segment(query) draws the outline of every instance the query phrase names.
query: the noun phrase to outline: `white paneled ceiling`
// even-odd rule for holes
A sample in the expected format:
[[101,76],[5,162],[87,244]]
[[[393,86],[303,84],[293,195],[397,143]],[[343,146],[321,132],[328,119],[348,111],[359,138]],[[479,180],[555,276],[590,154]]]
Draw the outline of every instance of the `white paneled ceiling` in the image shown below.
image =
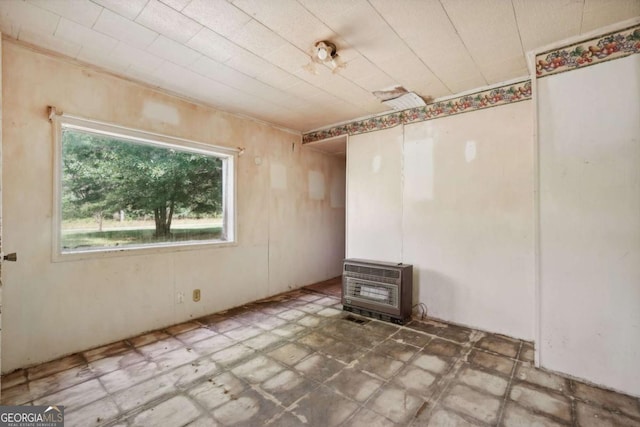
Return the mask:
[[[5,35],[215,107],[250,116],[298,131],[304,131],[388,110],[371,92],[400,85],[425,97],[437,98],[528,75],[524,53],[530,50],[624,20],[640,16],[640,0],[0,0],[0,30]],[[347,67],[335,75],[323,65],[315,75],[305,70],[312,44],[320,40],[331,40]]]

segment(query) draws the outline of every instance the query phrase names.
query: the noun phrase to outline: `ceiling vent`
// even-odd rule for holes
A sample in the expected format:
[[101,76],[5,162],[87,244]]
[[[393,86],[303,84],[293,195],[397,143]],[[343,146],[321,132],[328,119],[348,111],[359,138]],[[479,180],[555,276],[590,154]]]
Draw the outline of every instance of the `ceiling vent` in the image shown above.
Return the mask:
[[403,110],[425,106],[426,104],[425,100],[416,93],[407,91],[403,86],[397,86],[392,88],[373,92],[374,95],[382,101],[382,103],[396,110]]

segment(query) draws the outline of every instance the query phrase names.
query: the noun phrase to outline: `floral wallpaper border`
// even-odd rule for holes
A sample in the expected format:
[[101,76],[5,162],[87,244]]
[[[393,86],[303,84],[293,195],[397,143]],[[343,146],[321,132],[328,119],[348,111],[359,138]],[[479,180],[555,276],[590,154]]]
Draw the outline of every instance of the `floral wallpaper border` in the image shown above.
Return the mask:
[[536,76],[539,78],[583,67],[626,56],[640,52],[640,24],[631,27],[567,46],[536,55]]
[[309,143],[344,135],[353,135],[391,128],[401,124],[406,124],[438,118],[512,103],[530,99],[532,91],[530,79],[521,82],[478,92],[473,94],[461,96],[447,100],[426,105],[426,106],[394,112],[362,120],[354,121],[324,129],[303,134],[303,144]]

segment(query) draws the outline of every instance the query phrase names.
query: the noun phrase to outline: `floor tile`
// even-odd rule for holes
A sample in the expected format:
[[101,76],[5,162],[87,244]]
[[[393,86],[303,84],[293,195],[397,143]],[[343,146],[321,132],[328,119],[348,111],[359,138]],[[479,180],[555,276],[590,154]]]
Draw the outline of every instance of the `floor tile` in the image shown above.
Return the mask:
[[363,402],[367,400],[372,395],[385,383],[381,380],[377,379],[356,369],[350,368],[342,371],[341,375],[337,376],[325,383],[327,386],[356,401]]
[[489,334],[477,341],[476,346],[481,348],[510,357],[515,358],[518,354],[520,342],[512,339],[492,334]]
[[389,385],[382,389],[367,403],[367,407],[377,413],[397,423],[405,423],[412,419],[424,402],[423,400],[407,392],[407,390],[395,386]]
[[528,342],[524,342],[519,356],[520,361],[533,363],[534,361],[534,347],[532,343]]
[[280,336],[263,331],[260,335],[247,340],[243,342],[244,345],[253,349],[257,350],[261,350],[281,344],[284,340],[284,338]]
[[95,373],[88,367],[82,366],[79,366],[31,381],[28,383],[30,393],[33,399],[36,399],[43,396],[54,393],[72,386],[89,380],[95,377]]
[[401,361],[395,360],[386,356],[369,352],[360,359],[360,363],[358,364],[358,368],[384,379],[389,379],[401,369],[404,365]]
[[88,351],[83,352],[84,358],[90,363],[97,360],[121,354],[126,352],[131,351],[131,346],[128,342],[124,341],[120,341],[115,343],[93,349]]
[[217,335],[210,338],[205,339],[191,344],[192,348],[202,355],[209,355],[229,347],[235,344],[235,341],[223,335]]
[[319,350],[333,358],[339,360],[345,363],[349,363],[357,359],[362,356],[365,352],[365,350],[356,346],[352,344],[341,341],[336,341],[323,347]]
[[81,354],[75,354],[54,361],[42,364],[27,370],[27,376],[30,382],[31,381],[63,371],[82,365],[86,365],[86,361]]
[[497,422],[498,413],[501,400],[488,394],[481,393],[463,385],[455,385],[447,394],[442,401],[444,406],[448,408],[467,415],[486,423],[493,424]]
[[144,355],[149,358],[153,358],[176,349],[186,346],[183,343],[173,337],[169,337],[144,346],[138,347],[138,351],[139,351]]
[[283,337],[292,338],[302,333],[308,329],[301,325],[289,323],[279,327],[272,330],[272,333]]
[[594,387],[588,385],[580,382],[574,381],[575,396],[589,402],[606,407],[606,408],[619,411],[627,415],[640,418],[640,399],[630,397],[625,395]]
[[384,417],[366,408],[361,408],[343,425],[346,427],[393,427],[397,425],[385,417]]
[[240,363],[246,359],[251,357],[255,355],[256,351],[253,349],[241,344],[237,344],[212,354],[210,358],[218,364],[224,367],[229,367]]
[[217,408],[225,403],[237,398],[247,387],[242,381],[229,372],[227,372],[214,377],[188,390],[187,394],[194,399],[201,405],[210,410]]
[[425,346],[422,352],[425,353],[436,355],[444,357],[458,357],[463,354],[464,348],[462,345],[452,342],[448,341],[438,338],[434,338]]
[[476,369],[467,366],[462,370],[458,376],[458,380],[462,383],[482,391],[487,392],[495,396],[500,397],[504,395],[507,388],[508,382],[505,378]]
[[446,372],[450,365],[450,363],[437,356],[432,355],[423,353],[420,353],[410,362],[414,365],[437,374],[441,374]]
[[237,341],[243,341],[250,338],[254,337],[262,333],[264,331],[260,328],[255,326],[241,326],[243,327],[236,328],[229,331],[224,332],[225,335]]
[[155,362],[144,361],[140,363],[128,366],[124,368],[99,377],[100,381],[109,393],[114,393],[121,390],[132,387],[153,377],[162,373]]
[[335,342],[335,339],[319,332],[314,331],[297,339],[298,342],[316,350],[321,349]]
[[260,387],[265,391],[277,399],[282,406],[286,407],[309,393],[314,391],[320,384],[307,378],[291,370],[284,370],[262,383]]
[[392,339],[388,339],[377,346],[376,345],[375,351],[381,353],[398,360],[406,362],[419,350],[416,347],[406,344],[397,341]]
[[[431,427],[440,427],[444,426],[459,427],[468,427],[481,426],[460,415],[445,409],[439,409],[434,412],[426,423],[421,421],[419,417],[413,425],[417,427],[425,425]],[[525,425],[521,425],[520,427],[525,427]]]
[[272,359],[262,355],[254,357],[232,369],[232,373],[250,383],[256,384],[264,381],[285,369],[283,366]]
[[107,396],[107,392],[97,379],[87,381],[50,395],[45,396],[34,401],[34,405],[61,405],[64,401],[65,411],[71,411]]
[[430,398],[433,392],[433,386],[436,381],[436,376],[429,372],[414,366],[408,366],[408,367],[395,376],[393,381],[400,386],[416,395],[420,396],[426,399]]
[[175,337],[176,338],[187,345],[191,345],[195,343],[218,335],[217,333],[208,328],[203,327],[199,327],[194,329],[176,334]]
[[478,350],[473,350],[468,358],[470,362],[481,367],[498,372],[506,376],[510,376],[514,365],[514,361],[505,357],[501,357]]
[[169,377],[175,386],[182,389],[190,387],[194,383],[200,382],[206,378],[209,378],[219,372],[218,366],[211,360],[207,358],[202,358],[180,367],[172,370],[165,374]]
[[321,386],[313,393],[313,396],[308,396],[300,401],[292,410],[294,414],[305,419],[308,426],[322,426],[331,427],[339,425],[344,421],[358,408],[357,404],[331,391],[325,387]]
[[568,380],[550,372],[545,371],[541,369],[537,369],[525,363],[519,363],[516,370],[515,377],[518,380],[548,388],[557,392],[563,393],[568,392],[569,388],[568,384],[569,384]]
[[94,402],[75,411],[69,410],[65,407],[65,427],[76,427],[101,426],[110,422],[119,415],[119,411],[116,405],[111,398],[107,397],[98,401]]
[[23,369],[19,369],[11,373],[2,376],[2,385],[1,383],[2,390],[26,383],[27,379],[27,371]]
[[[503,426],[508,427],[537,426],[538,427],[559,427],[565,425],[556,421],[538,414],[529,411],[519,406],[512,403],[507,403],[503,417]],[[581,423],[580,427],[586,427],[586,425]]]
[[461,343],[465,343],[469,341],[471,334],[473,330],[468,328],[436,321],[425,321],[413,320],[406,326],[409,328],[423,331],[429,334],[436,335],[446,339],[455,341]]
[[546,393],[530,387],[519,384],[513,386],[510,393],[510,398],[522,405],[529,408],[555,417],[568,422],[571,422],[571,406],[569,400],[558,394],[552,393]]
[[319,326],[319,325],[323,323],[323,319],[320,318],[316,316],[310,315],[305,315],[305,316],[296,320],[297,323],[308,328],[315,328]]
[[222,424],[226,425],[254,427],[264,425],[270,420],[284,410],[284,409],[277,406],[269,400],[262,398],[259,394],[252,390],[248,390],[233,399],[219,407],[212,412],[213,417]]
[[273,350],[267,354],[276,360],[288,365],[294,365],[309,355],[311,352],[309,349],[293,343],[290,343]]
[[302,425],[381,426],[507,426],[640,426],[640,399],[612,392],[533,367],[534,344],[427,319],[400,326],[343,311],[339,299],[340,281],[323,284],[320,291],[297,290],[114,343],[3,376],[2,404],[65,404],[66,426],[131,427],[135,425],[183,425],[193,427],[211,427],[227,425],[298,427]]
[[409,329],[403,328],[391,335],[391,338],[399,342],[404,343],[418,347],[422,347],[426,345],[432,338],[432,337],[426,334]]
[[319,354],[314,354],[298,363],[294,368],[305,376],[319,382],[323,382],[333,376],[344,368],[344,364],[338,361]]
[[131,422],[131,427],[146,427],[151,426],[176,427],[181,427],[198,418],[201,414],[197,407],[185,396],[175,396],[135,416]]
[[166,332],[172,335],[176,336],[201,327],[200,323],[192,322],[183,322],[185,323],[178,324],[165,329],[165,333]]
[[156,399],[162,396],[174,393],[176,389],[172,380],[169,376],[163,375],[164,376],[154,377],[144,382],[128,388],[120,392],[113,395],[113,399],[122,410],[127,411],[140,407],[151,401]]
[[155,342],[164,339],[170,338],[170,335],[165,332],[161,331],[154,331],[149,333],[134,337],[127,340],[132,346],[137,347],[141,347]]
[[581,427],[618,427],[622,426],[629,427],[633,426],[635,427],[640,426],[640,419],[631,419],[622,414],[612,412],[601,407],[596,407],[585,404],[579,401],[576,406],[577,421]]
[[145,361],[145,358],[142,354],[135,350],[130,350],[123,353],[95,360],[89,363],[90,370],[95,373],[96,376],[100,376],[126,367],[135,364]]
[[33,398],[30,392],[28,383],[24,383],[5,389],[3,389],[1,393],[2,405],[22,405],[26,403],[31,401]]

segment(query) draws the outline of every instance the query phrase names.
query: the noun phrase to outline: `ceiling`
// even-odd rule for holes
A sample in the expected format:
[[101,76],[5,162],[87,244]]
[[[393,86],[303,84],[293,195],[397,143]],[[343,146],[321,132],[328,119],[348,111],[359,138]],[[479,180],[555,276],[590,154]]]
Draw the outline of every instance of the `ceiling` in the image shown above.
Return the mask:
[[[0,29],[5,35],[94,65],[112,72],[227,111],[246,115],[298,131],[304,131],[389,110],[371,92],[400,85],[425,97],[438,98],[527,75],[525,52],[544,45],[640,15],[640,0],[118,0],[0,0]],[[335,43],[346,68],[335,75],[324,65],[315,76],[302,68],[309,63],[309,51],[314,42],[327,39]]]

